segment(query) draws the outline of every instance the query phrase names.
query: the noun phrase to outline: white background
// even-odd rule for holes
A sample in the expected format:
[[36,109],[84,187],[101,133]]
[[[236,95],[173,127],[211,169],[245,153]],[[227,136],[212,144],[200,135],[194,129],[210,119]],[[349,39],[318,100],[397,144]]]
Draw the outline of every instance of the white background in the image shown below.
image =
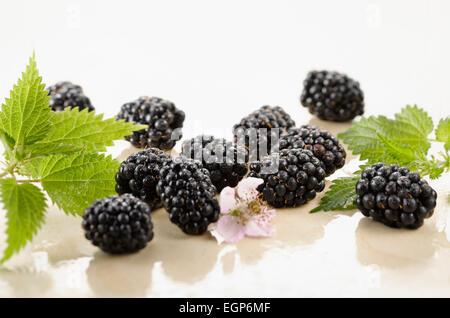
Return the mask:
[[392,114],[407,104],[417,104],[430,112],[435,119],[448,115],[450,102],[450,1],[419,1],[144,1],[4,1],[0,5],[0,97],[3,102],[34,49],[41,74],[48,85],[60,80],[69,80],[82,86],[96,108],[110,117],[116,114],[122,104],[144,95],[157,96],[171,100],[187,113],[184,137],[189,137],[202,131],[229,137],[232,125],[245,115],[265,104],[283,106],[299,124],[307,124],[311,116],[299,103],[302,82],[307,72],[313,69],[332,69],[346,73],[360,82],[366,97],[366,114]]

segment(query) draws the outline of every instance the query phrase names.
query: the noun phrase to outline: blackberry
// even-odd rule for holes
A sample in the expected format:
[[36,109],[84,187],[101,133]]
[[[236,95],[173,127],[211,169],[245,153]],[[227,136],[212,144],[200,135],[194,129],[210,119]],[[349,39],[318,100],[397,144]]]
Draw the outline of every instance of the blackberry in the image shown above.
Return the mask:
[[162,206],[161,200],[160,199],[156,192],[156,186],[159,180],[159,172],[164,165],[171,161],[171,157],[160,149],[154,148],[150,148],[130,156],[126,160],[122,162],[120,168],[115,177],[117,183],[115,189],[118,194],[130,193],[144,201],[149,205],[152,210],[156,209]]
[[93,111],[95,108],[91,104],[90,99],[86,96],[84,94],[81,86],[73,84],[67,81],[59,82],[52,86],[48,87],[49,94],[50,98],[50,106],[53,111],[61,111],[68,107],[72,108],[74,107],[78,107],[80,111],[86,108],[90,111]]
[[82,216],[82,226],[85,232],[85,237],[95,245],[105,252],[115,254],[132,253],[144,248],[154,235],[150,214],[150,209],[147,204],[129,194],[125,194],[121,196],[110,196],[93,202],[84,212]]
[[[250,160],[257,160],[268,154],[270,154],[271,150],[272,139],[277,139],[281,133],[291,127],[295,126],[295,122],[291,118],[280,106],[270,107],[272,106],[264,106],[241,119],[240,123],[233,125],[234,142],[246,147],[249,152]],[[266,145],[266,149],[260,147],[262,145]],[[268,129],[265,131],[259,129]]]
[[217,221],[219,216],[219,204],[215,197],[216,189],[211,182],[210,176],[208,170],[202,167],[201,162],[183,157],[178,157],[161,169],[160,174],[160,179],[157,186],[157,192],[164,204],[165,209],[168,211],[171,222],[175,224],[183,230],[186,234],[197,235],[204,233],[210,223]]
[[364,94],[360,88],[359,83],[347,76],[338,72],[320,71],[309,72],[303,84],[304,88],[300,100],[302,105],[308,108],[310,113],[317,116],[321,119],[340,122],[352,120],[355,117],[364,113]]
[[211,136],[202,135],[183,142],[182,147],[182,155],[189,158],[202,161],[203,166],[210,172],[210,177],[218,192],[227,186],[233,187],[237,186],[238,182],[244,177],[247,172],[247,152],[245,148],[226,141],[225,139],[218,139]]
[[176,142],[182,137],[181,132],[185,118],[185,113],[181,110],[177,109],[172,102],[156,97],[148,97],[144,96],[136,100],[123,105],[116,119],[125,119],[125,121],[132,121],[140,124],[144,124],[150,126],[146,129],[135,131],[132,135],[124,137],[136,147],[141,148],[153,147],[168,150],[173,148]]
[[436,203],[437,194],[417,172],[412,172],[408,168],[395,165],[386,166],[384,163],[377,163],[363,170],[361,174],[361,178],[356,184],[356,191],[357,195],[356,204],[358,208],[364,215],[391,227],[416,229],[423,225],[424,219],[432,216]]
[[323,167],[323,163],[308,150],[297,148],[293,149],[284,149],[279,152],[266,157],[263,160],[251,163],[249,177],[263,178],[264,182],[257,189],[262,193],[263,197],[268,203],[276,208],[289,207],[293,207],[305,204],[306,202],[315,198],[316,194],[324,189],[325,185],[325,171]]
[[279,150],[285,149],[302,148],[312,151],[314,155],[324,163],[326,176],[333,174],[338,169],[342,168],[345,163],[346,154],[345,150],[336,137],[331,135],[330,131],[319,129],[315,126],[304,125],[299,128],[291,128],[280,137]]

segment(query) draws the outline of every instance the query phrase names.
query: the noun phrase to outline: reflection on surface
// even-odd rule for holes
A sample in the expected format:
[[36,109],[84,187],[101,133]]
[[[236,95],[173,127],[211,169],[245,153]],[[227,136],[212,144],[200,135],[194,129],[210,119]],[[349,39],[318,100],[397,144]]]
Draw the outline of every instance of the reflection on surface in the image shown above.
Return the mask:
[[192,283],[200,281],[213,269],[217,261],[217,257],[221,247],[217,245],[214,239],[208,235],[202,237],[197,239],[183,238],[182,240],[173,242],[164,246],[169,250],[161,255],[162,267],[164,274],[176,281],[186,283]]
[[430,258],[435,254],[437,246],[437,241],[445,240],[445,233],[439,232],[431,225],[426,224],[421,228],[417,230],[397,229],[390,228],[378,222],[375,222],[369,218],[363,218],[359,223],[355,233],[355,237],[357,249],[357,257],[361,264],[366,265],[376,264],[385,267],[397,268],[407,266],[418,261],[420,262],[425,261]]
[[217,245],[216,241],[208,234],[200,236],[189,236],[183,233],[176,225],[171,223],[167,213],[164,209],[160,209],[152,214],[153,223],[158,225],[157,229],[155,226],[155,240],[159,240],[154,242],[155,248],[153,255],[156,260],[162,262],[161,264],[164,274],[176,281],[188,283],[202,280],[213,268],[217,261],[217,257],[221,247]]
[[44,296],[51,287],[52,285],[52,280],[50,275],[46,272],[37,272],[31,271],[28,269],[20,268],[15,270],[8,270],[4,269],[0,271],[0,297],[31,297]]
[[[48,256],[48,260],[51,265],[54,265],[59,262],[90,255],[97,249],[89,244],[79,244],[79,238],[84,236],[81,226],[81,219],[78,217],[66,214],[54,205],[52,205],[48,210],[47,216],[45,224],[34,239],[33,244],[33,251],[45,251]],[[61,235],[61,231],[64,231],[64,235]]]
[[243,263],[249,265],[256,264],[263,257],[265,252],[275,249],[288,249],[292,247],[298,247],[310,245],[323,238],[327,224],[334,219],[337,215],[336,213],[318,213],[310,214],[309,212],[313,207],[317,205],[323,193],[301,208],[278,209],[277,214],[273,222],[276,232],[274,236],[270,238],[246,238],[233,245],[236,247],[221,258],[223,268],[230,272],[236,263],[236,257],[239,256],[239,260]]
[[138,253],[130,255],[111,256],[99,251],[95,253],[94,258],[90,261],[88,269],[86,270],[89,285],[95,296],[104,297],[142,297],[146,295],[146,291],[151,285],[153,263],[149,256],[153,251],[151,246]]
[[389,228],[379,223],[363,217],[358,225],[355,235],[356,247],[356,256],[359,263],[375,272],[378,272],[379,280],[378,289],[385,292],[383,296],[396,295],[412,295],[420,297],[436,296],[441,297],[449,295],[450,273],[450,244],[445,232],[437,229],[434,220],[430,220],[417,230],[397,229]]

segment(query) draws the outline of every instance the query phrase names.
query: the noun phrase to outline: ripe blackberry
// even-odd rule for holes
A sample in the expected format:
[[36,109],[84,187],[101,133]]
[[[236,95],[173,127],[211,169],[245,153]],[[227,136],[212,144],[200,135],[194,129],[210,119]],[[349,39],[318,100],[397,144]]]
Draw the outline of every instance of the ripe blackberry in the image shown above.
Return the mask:
[[225,139],[217,139],[212,136],[201,135],[183,142],[182,147],[182,155],[192,159],[200,160],[205,168],[210,172],[210,177],[218,192],[227,186],[233,187],[237,186],[238,182],[244,177],[247,172],[247,152],[245,148],[226,141]]
[[297,148],[293,149],[284,149],[265,158],[261,161],[251,163],[249,176],[263,179],[265,182],[258,187],[258,191],[262,192],[264,198],[268,203],[276,208],[287,207],[293,207],[305,204],[308,201],[316,197],[316,193],[324,190],[325,184],[325,171],[323,167],[323,163],[308,150]]
[[408,168],[395,165],[386,166],[384,163],[377,163],[363,170],[361,174],[361,178],[356,185],[356,191],[357,195],[356,204],[358,208],[364,215],[391,227],[416,229],[423,225],[424,219],[432,216],[436,203],[437,194],[417,172],[411,172]]
[[[249,152],[249,156],[252,161],[257,160],[268,154],[270,154],[272,141],[277,142],[277,138],[286,130],[291,127],[295,126],[295,122],[291,118],[280,106],[270,107],[272,106],[263,106],[242,119],[239,123],[233,126],[234,142],[246,147]],[[262,145],[267,148],[261,148]]]
[[324,120],[337,121],[337,122],[348,121],[359,115],[362,115],[364,111],[364,96],[358,82],[345,75],[336,72],[322,71],[313,71],[308,73],[307,77],[303,84],[304,88],[300,99],[302,106],[309,108],[310,113]]
[[110,196],[93,202],[84,212],[82,216],[82,226],[85,232],[85,236],[93,245],[97,246],[105,252],[115,254],[132,253],[144,248],[153,237],[153,225],[151,221],[149,205],[129,194],[125,194],[121,196]]
[[149,149],[142,151],[130,156],[121,164],[120,168],[115,177],[117,183],[115,189],[118,194],[130,193],[144,201],[149,205],[152,210],[156,209],[162,206],[161,200],[160,199],[156,192],[156,186],[159,180],[159,172],[164,165],[171,161],[171,157],[160,149],[154,148],[149,148]]
[[333,174],[338,169],[342,168],[345,163],[346,154],[345,150],[336,137],[331,135],[331,133],[326,130],[319,129],[315,126],[304,125],[299,128],[291,128],[280,137],[279,150],[286,149],[301,148],[309,150],[319,159],[324,163],[326,176]]
[[90,99],[86,96],[84,94],[81,86],[73,84],[70,82],[67,81],[63,82],[59,82],[52,86],[48,87],[49,94],[50,98],[50,106],[53,111],[61,111],[68,107],[79,107],[79,110],[82,110],[86,108],[90,111],[94,111],[94,107],[91,104]]
[[210,176],[208,170],[204,168],[200,162],[195,160],[182,157],[178,157],[161,169],[160,174],[160,179],[157,186],[157,192],[163,202],[165,207],[169,214],[171,222],[175,223],[179,227],[187,234],[194,235],[199,235],[206,231],[209,224],[218,220],[219,214],[219,204],[215,197],[216,189],[211,182]]
[[185,116],[184,112],[176,108],[172,102],[156,97],[148,97],[144,96],[136,100],[123,105],[116,119],[125,119],[125,121],[132,121],[140,124],[144,124],[150,126],[146,129],[135,131],[131,136],[124,137],[135,146],[139,148],[155,147],[165,150],[172,149],[177,141],[182,137],[180,128],[183,127]]

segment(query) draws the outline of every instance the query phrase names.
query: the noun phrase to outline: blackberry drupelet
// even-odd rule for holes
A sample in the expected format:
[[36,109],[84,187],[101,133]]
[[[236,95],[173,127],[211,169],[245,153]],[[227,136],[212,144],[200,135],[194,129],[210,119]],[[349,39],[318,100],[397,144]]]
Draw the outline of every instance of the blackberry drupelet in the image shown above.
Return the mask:
[[93,245],[97,246],[105,252],[115,254],[132,253],[144,248],[154,235],[150,214],[150,209],[147,204],[129,194],[125,194],[121,196],[110,196],[93,202],[84,212],[82,216],[82,226],[85,232],[85,236]]
[[271,205],[276,208],[289,207],[293,207],[305,204],[306,202],[315,198],[316,194],[324,189],[325,185],[325,171],[323,167],[323,163],[308,150],[297,148],[293,149],[284,149],[265,158],[263,160],[251,163],[249,177],[263,178],[264,182],[257,188],[262,194],[264,199]]
[[[249,152],[249,156],[252,161],[260,159],[267,154],[270,154],[272,139],[277,138],[286,130],[291,127],[295,126],[295,122],[291,118],[280,106],[270,107],[272,106],[263,106],[242,119],[239,123],[233,126],[234,142],[246,147]],[[266,131],[261,134],[259,130],[260,128],[267,129]],[[259,147],[262,145],[266,145],[266,149]]]
[[302,105],[308,108],[310,113],[317,116],[321,119],[340,122],[352,120],[355,117],[364,113],[364,95],[360,87],[358,82],[343,74],[337,72],[321,71],[313,71],[308,73],[307,77],[303,84],[304,88],[300,100]]
[[215,196],[216,189],[211,182],[210,176],[208,170],[204,168],[199,161],[182,157],[178,157],[160,170],[160,179],[157,186],[157,192],[163,202],[165,207],[169,214],[171,222],[181,228],[184,233],[191,235],[199,235],[206,231],[209,224],[218,220],[220,211],[218,202]]
[[386,166],[384,163],[377,163],[363,170],[361,174],[361,178],[356,185],[356,191],[357,195],[356,204],[358,208],[364,215],[391,227],[416,229],[423,225],[424,219],[432,216],[436,203],[437,194],[417,172],[411,172],[408,168],[395,165]]
[[93,111],[94,107],[92,106],[89,98],[85,96],[81,87],[81,86],[73,84],[71,82],[66,81],[62,82],[59,82],[52,86],[48,87],[49,94],[50,98],[50,106],[53,111],[61,111],[68,107],[72,108],[77,106],[81,110],[88,108],[89,111]]
[[326,130],[319,129],[315,126],[304,125],[299,128],[291,128],[280,137],[279,150],[286,149],[301,148],[309,150],[319,159],[324,163],[326,176],[333,174],[338,169],[342,168],[345,163],[346,154],[345,150],[336,137],[331,135],[331,133]]
[[171,161],[171,157],[160,149],[154,148],[150,148],[130,156],[126,160],[122,162],[120,168],[115,177],[117,183],[115,189],[118,194],[130,193],[144,201],[149,205],[152,210],[156,209],[162,206],[161,200],[160,199],[156,192],[156,186],[159,180],[159,173],[163,166]]
[[172,102],[156,97],[148,97],[144,96],[132,102],[126,103],[122,107],[116,119],[125,119],[125,121],[132,121],[140,124],[144,124],[150,126],[146,129],[135,131],[131,136],[124,137],[135,146],[139,148],[155,147],[165,150],[172,149],[177,141],[182,137],[181,132],[185,118],[185,113],[181,110],[177,109]]
[[238,182],[244,177],[247,172],[247,165],[248,155],[245,148],[226,141],[225,139],[217,139],[212,136],[202,135],[183,142],[182,147],[182,155],[189,158],[202,161],[203,166],[210,172],[210,177],[218,192],[227,186],[233,187],[237,186]]

